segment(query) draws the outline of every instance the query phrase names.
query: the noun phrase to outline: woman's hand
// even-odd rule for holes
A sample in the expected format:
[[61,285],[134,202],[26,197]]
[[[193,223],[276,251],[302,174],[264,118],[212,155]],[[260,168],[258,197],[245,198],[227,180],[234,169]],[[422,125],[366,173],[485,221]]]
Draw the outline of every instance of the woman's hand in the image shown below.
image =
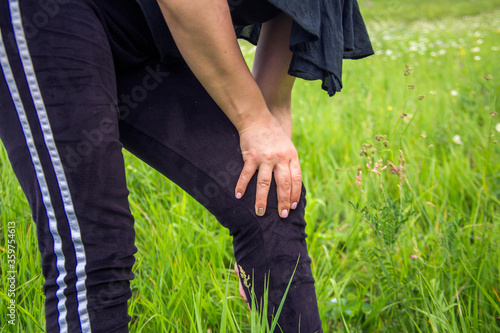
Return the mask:
[[253,66],[253,75],[264,97],[267,107],[272,115],[271,119],[240,130],[240,143],[245,164],[236,188],[237,197],[243,194],[251,177],[258,168],[256,201],[255,208],[257,215],[262,216],[265,212],[269,188],[273,171],[277,188],[278,202],[278,213],[283,219],[288,216],[290,209],[295,209],[300,198],[302,183],[301,172],[296,150],[291,141],[293,127],[291,113],[291,91],[295,79],[287,74],[292,55],[288,48],[292,21],[290,17],[281,14],[270,21],[263,24]]
[[302,183],[301,171],[297,152],[289,136],[274,117],[270,113],[268,119],[260,119],[240,130],[240,144],[244,162],[244,166],[237,184],[235,192],[237,198],[241,198],[244,194],[250,180],[258,169],[255,211],[258,216],[263,216],[266,210],[267,198],[273,175],[277,186],[278,206],[278,214],[283,218],[287,217],[291,209],[295,209],[300,198]]
[[282,15],[271,21],[263,30],[256,57],[255,70],[255,79],[247,66],[236,39],[227,0],[158,0],[166,22],[184,59],[200,82],[238,130],[240,136],[243,159],[245,163],[235,191],[237,197],[243,196],[249,181],[258,169],[258,184],[255,209],[258,216],[264,215],[267,203],[267,197],[273,173],[277,184],[279,215],[284,218],[288,216],[289,210],[295,208],[299,200],[301,189],[301,176],[297,153],[290,139],[291,127],[286,134],[269,110],[274,110],[274,105],[281,105],[289,99],[293,78],[286,76],[286,69],[290,62],[291,54],[287,49],[292,19]]

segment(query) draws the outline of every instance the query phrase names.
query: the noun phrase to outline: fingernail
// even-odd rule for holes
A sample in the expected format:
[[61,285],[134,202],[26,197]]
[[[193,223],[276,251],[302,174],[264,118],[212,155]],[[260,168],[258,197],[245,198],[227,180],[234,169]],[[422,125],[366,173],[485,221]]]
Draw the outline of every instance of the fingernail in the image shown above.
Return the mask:
[[286,209],[281,212],[281,217],[283,218],[287,218],[288,216],[288,209],[287,211]]
[[258,215],[259,216],[263,216],[264,214],[264,209],[262,208],[258,208],[257,216]]
[[241,199],[242,195],[239,191],[236,195],[237,200],[238,199]]
[[297,202],[293,202],[291,206],[291,209],[294,210],[297,208],[298,204]]

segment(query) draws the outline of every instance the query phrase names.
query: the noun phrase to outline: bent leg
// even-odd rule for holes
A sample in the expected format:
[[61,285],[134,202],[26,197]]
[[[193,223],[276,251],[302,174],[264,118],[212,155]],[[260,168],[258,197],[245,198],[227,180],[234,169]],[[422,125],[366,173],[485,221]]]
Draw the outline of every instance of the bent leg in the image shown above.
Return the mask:
[[[297,209],[290,212],[288,219],[281,219],[278,214],[276,190],[273,182],[269,195],[268,208],[264,217],[255,216],[254,208],[256,177],[252,180],[244,197],[239,200],[235,198],[234,189],[243,165],[239,144],[239,135],[234,127],[187,68],[169,68],[159,64],[151,64],[136,73],[120,76],[118,82],[121,115],[120,132],[121,139],[127,149],[154,167],[180,186],[207,208],[232,235],[236,260],[241,267],[240,274],[244,271],[249,278],[241,282],[254,288],[258,303],[264,292],[264,279],[269,276],[269,313],[276,312],[297,263],[300,258],[279,322],[282,330],[288,333],[299,332],[299,322],[301,332],[320,332],[321,328],[309,256],[307,252],[304,215],[305,199],[304,191]],[[140,81],[145,83],[141,87],[133,84]],[[248,299],[250,299],[249,289],[245,287]]]
[[0,0],[0,23],[2,44],[0,48],[0,136],[7,150],[12,166],[27,197],[35,220],[45,282],[47,332],[128,332],[127,300],[131,297],[129,282],[133,277],[132,268],[135,253],[133,219],[129,211],[121,144],[118,139],[116,107],[116,87],[112,56],[107,37],[91,1],[40,2],[30,1]]

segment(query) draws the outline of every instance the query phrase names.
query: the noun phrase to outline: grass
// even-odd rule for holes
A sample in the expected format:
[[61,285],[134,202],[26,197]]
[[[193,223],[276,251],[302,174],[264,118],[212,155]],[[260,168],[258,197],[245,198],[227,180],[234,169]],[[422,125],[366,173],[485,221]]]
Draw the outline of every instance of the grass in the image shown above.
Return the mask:
[[[369,58],[345,63],[343,92],[330,99],[319,88],[319,82],[298,82],[294,95],[294,141],[300,154],[305,185],[308,189],[307,232],[324,332],[500,332],[500,148],[498,142],[500,117],[490,114],[499,109],[500,59],[499,1],[450,1],[401,2],[381,0],[361,3],[377,55]],[[130,332],[255,332],[259,322],[238,296],[236,278],[232,272],[233,260],[231,238],[212,216],[173,184],[129,154],[125,152],[131,208],[136,220],[137,259],[129,311],[132,317]],[[44,313],[40,256],[37,250],[36,233],[27,204],[9,165],[5,151],[0,149],[0,258],[2,277],[0,287],[0,332],[42,332]],[[16,221],[18,280],[17,327],[6,325],[7,280],[7,240],[5,236],[9,221]],[[399,173],[390,165],[379,174],[370,171],[381,157],[380,169],[390,161],[401,170],[400,149],[403,153],[405,174]],[[359,166],[361,171],[362,186],[355,185]],[[414,70],[410,76],[404,76],[406,63]],[[252,48],[245,46],[246,56],[251,59]]]
[[358,2],[362,11],[364,18],[369,21],[379,20],[378,21],[384,20],[396,21],[401,23],[424,19],[429,20],[441,19],[448,17],[460,17],[480,14],[493,11],[500,6],[500,0],[476,0],[472,1],[464,0],[445,0],[433,1],[429,0],[415,1],[393,0],[359,0]]

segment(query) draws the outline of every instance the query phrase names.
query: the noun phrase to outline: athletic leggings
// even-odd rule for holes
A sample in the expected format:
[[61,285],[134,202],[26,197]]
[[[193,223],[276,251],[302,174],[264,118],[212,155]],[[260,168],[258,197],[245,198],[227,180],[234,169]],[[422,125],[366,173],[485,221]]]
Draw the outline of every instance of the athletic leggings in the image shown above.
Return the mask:
[[271,185],[265,217],[257,217],[254,211],[256,180],[255,175],[244,197],[237,201],[233,191],[243,165],[238,132],[185,65],[166,65],[161,62],[150,31],[138,5],[132,0],[0,0],[0,63],[0,135],[13,168],[30,205],[36,226],[45,284],[47,332],[128,332],[127,300],[131,297],[130,283],[136,248],[134,244],[134,222],[129,207],[122,151],[124,147],[172,180],[207,208],[232,235],[235,259],[247,274],[253,274],[253,286],[258,299],[263,295],[264,277],[270,277],[269,312],[276,311],[299,257],[299,262],[279,322],[284,333],[298,332],[305,333],[322,331],[305,239],[304,192],[296,210],[292,210],[286,220],[278,217],[275,184]]

